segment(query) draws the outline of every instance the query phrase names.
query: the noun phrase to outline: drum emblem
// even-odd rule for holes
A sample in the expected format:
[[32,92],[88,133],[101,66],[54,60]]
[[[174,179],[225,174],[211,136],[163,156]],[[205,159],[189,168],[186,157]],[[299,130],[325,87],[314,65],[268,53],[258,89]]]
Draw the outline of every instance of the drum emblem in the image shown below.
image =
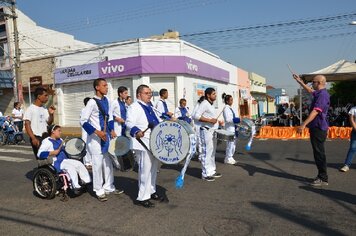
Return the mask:
[[153,156],[162,162],[166,164],[174,164],[178,163],[187,157],[193,151],[195,152],[192,147],[195,146],[195,141],[194,132],[189,124],[183,121],[182,122],[164,121],[155,126],[150,135],[150,146]]
[[177,138],[176,139],[176,135],[171,134],[167,134],[162,137],[162,131],[163,133],[162,129],[157,136],[156,138],[156,142],[157,148],[155,149],[159,152],[157,153],[162,153],[163,150],[166,150],[168,158],[172,152],[174,152],[173,155],[177,155],[175,156],[182,154],[181,147],[182,149],[182,137],[181,132],[182,131],[178,130]]

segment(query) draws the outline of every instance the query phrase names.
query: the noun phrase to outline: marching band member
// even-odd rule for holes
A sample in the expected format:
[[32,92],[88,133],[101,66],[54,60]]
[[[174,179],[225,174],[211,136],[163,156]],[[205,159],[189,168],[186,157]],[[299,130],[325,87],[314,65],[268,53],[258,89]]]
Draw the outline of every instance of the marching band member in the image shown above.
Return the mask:
[[[231,107],[233,103],[233,98],[231,95],[227,95],[223,93],[222,97],[226,105],[224,109],[223,114],[225,122],[225,130],[236,133],[235,134],[236,138],[238,134],[236,130],[236,124],[240,123],[240,118],[236,117],[235,113]],[[234,165],[238,162],[233,158],[235,152],[236,146],[236,141],[237,139],[233,140],[235,141],[228,141],[226,147],[226,156],[224,162],[225,164],[229,164]]]
[[77,195],[81,193],[82,187],[79,183],[78,178],[78,174],[80,178],[85,184],[84,187],[91,182],[90,176],[87,170],[84,165],[80,161],[68,158],[66,152],[64,152],[64,142],[61,138],[61,127],[58,125],[52,125],[48,127],[48,133],[49,137],[45,138],[40,145],[39,150],[37,155],[40,160],[47,159],[50,157],[53,157],[53,163],[51,163],[55,168],[57,172],[64,170],[69,174],[74,192]]
[[186,99],[182,98],[179,102],[180,106],[175,109],[175,113],[174,113],[176,117],[178,117],[179,120],[183,120],[187,122],[189,124],[191,124],[192,118],[191,120],[191,116],[189,112],[189,108],[187,107],[186,106],[187,102]]
[[195,114],[202,101],[206,100],[205,99],[205,96],[201,96],[198,100],[197,103],[192,112],[192,117],[194,122],[194,126],[196,137],[197,148],[195,149],[197,150],[196,155],[198,155],[199,160],[200,160],[199,156],[202,151],[201,148],[200,131],[200,126],[201,124],[199,120],[197,119],[195,119]]
[[[114,129],[116,136],[126,136],[126,126],[125,122],[127,117],[127,107],[125,102],[128,96],[128,91],[127,87],[121,86],[117,89],[118,97],[118,99],[112,101],[112,102],[111,106],[114,124]],[[125,155],[121,158],[122,162],[122,171],[126,171],[132,168],[129,158],[129,155]]]
[[107,94],[108,90],[106,79],[99,78],[94,81],[93,85],[95,90],[95,94],[94,98],[89,100],[86,107],[83,110],[80,122],[82,126],[88,134],[87,143],[89,151],[92,157],[93,183],[93,189],[99,201],[107,201],[107,197],[106,195],[111,193],[118,194],[124,193],[123,190],[115,189],[114,183],[113,168],[111,160],[108,155],[110,136],[107,130],[111,131],[111,136],[114,137],[115,133],[113,130],[113,125],[112,116],[109,112],[109,102],[105,95]]
[[166,120],[170,120],[172,118],[173,114],[172,112],[169,112],[168,107],[166,101],[166,100],[168,97],[168,90],[164,88],[159,91],[160,99],[156,104],[155,107],[157,110],[161,115],[160,119],[161,118]]
[[215,155],[216,149],[216,141],[213,137],[214,130],[218,128],[218,121],[215,113],[215,109],[213,104],[216,99],[216,94],[215,89],[210,87],[205,90],[205,99],[199,106],[196,111],[193,118],[201,122],[200,132],[201,146],[202,151],[199,158],[202,164],[202,179],[208,181],[215,181],[215,178],[218,178],[222,176],[220,173],[216,173]]
[[[92,168],[92,159],[90,153],[88,149],[87,140],[87,132],[82,127],[82,136],[81,134],[82,139],[86,144],[86,154],[83,159],[83,162],[85,166],[88,170],[91,170]],[[89,97],[85,97],[83,101],[85,107],[88,102],[91,98]],[[83,108],[81,112],[80,118],[81,117],[83,112],[84,108]]]
[[147,208],[155,207],[153,203],[149,200],[160,200],[164,199],[156,193],[156,183],[158,164],[158,160],[154,157],[147,147],[149,147],[149,142],[151,130],[146,128],[157,125],[160,121],[153,110],[150,102],[152,95],[151,89],[146,85],[141,84],[137,89],[136,92],[137,101],[132,104],[128,109],[126,124],[131,136],[133,137],[133,146],[139,167],[138,174],[138,180],[139,190],[137,198],[137,203]]
[[128,96],[128,90],[125,86],[120,86],[117,90],[118,95],[118,99],[113,101],[112,102],[111,107],[113,116],[114,124],[114,130],[117,136],[125,135],[126,126],[125,123],[127,110],[126,106],[125,101]]

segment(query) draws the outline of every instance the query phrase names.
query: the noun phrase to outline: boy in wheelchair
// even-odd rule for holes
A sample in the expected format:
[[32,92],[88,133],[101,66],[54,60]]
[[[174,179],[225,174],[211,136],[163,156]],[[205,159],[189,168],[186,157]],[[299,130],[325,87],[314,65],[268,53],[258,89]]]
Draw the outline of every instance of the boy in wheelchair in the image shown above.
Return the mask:
[[83,163],[77,160],[69,159],[64,149],[64,141],[60,138],[61,134],[61,127],[58,125],[52,125],[48,127],[48,131],[49,137],[43,139],[41,144],[37,155],[39,160],[43,160],[48,159],[48,160],[53,159],[52,164],[57,172],[58,173],[64,171],[68,173],[72,186],[74,192],[77,196],[82,192],[83,188],[79,183],[78,174],[81,181],[84,182],[83,186],[85,186],[92,181],[89,174]]

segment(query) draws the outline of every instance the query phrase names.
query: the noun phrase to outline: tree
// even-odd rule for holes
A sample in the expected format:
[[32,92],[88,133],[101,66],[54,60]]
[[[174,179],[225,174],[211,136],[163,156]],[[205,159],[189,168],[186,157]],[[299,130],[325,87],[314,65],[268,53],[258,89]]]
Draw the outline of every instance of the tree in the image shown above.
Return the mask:
[[331,87],[329,91],[329,92],[331,96],[331,103],[334,104],[341,104],[345,105],[349,103],[351,103],[356,104],[356,81],[338,81],[340,82],[336,82],[332,83]]

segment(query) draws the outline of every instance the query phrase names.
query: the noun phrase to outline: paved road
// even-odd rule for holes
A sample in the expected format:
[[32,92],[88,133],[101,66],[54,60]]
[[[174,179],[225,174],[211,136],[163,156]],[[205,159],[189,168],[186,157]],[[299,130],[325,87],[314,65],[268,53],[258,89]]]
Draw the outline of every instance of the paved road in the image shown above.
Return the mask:
[[[158,204],[155,209],[146,209],[132,204],[137,192],[137,173],[115,171],[115,184],[119,187],[125,189],[125,194],[118,196],[109,196],[108,202],[100,203],[91,192],[62,203],[58,197],[52,200],[43,200],[33,195],[32,176],[36,164],[30,146],[0,146],[0,177],[1,181],[0,202],[0,235],[354,235],[356,231],[355,219],[356,215],[356,171],[354,167],[347,173],[340,173],[337,169],[343,161],[348,147],[348,141],[337,140],[327,142],[327,153],[329,164],[330,185],[322,189],[310,188],[305,184],[316,175],[316,168],[312,160],[312,153],[309,141],[297,140],[284,141],[266,140],[257,140],[249,153],[241,151],[237,154],[239,166],[230,166],[222,164],[223,157],[222,144],[217,155],[217,169],[224,176],[214,182],[205,182],[200,179],[200,164],[196,161],[192,162],[186,176],[184,189],[178,191],[173,186],[179,170],[178,166],[162,166],[158,179],[158,192],[166,194],[170,202]],[[240,143],[237,149],[242,150],[244,144]]]

